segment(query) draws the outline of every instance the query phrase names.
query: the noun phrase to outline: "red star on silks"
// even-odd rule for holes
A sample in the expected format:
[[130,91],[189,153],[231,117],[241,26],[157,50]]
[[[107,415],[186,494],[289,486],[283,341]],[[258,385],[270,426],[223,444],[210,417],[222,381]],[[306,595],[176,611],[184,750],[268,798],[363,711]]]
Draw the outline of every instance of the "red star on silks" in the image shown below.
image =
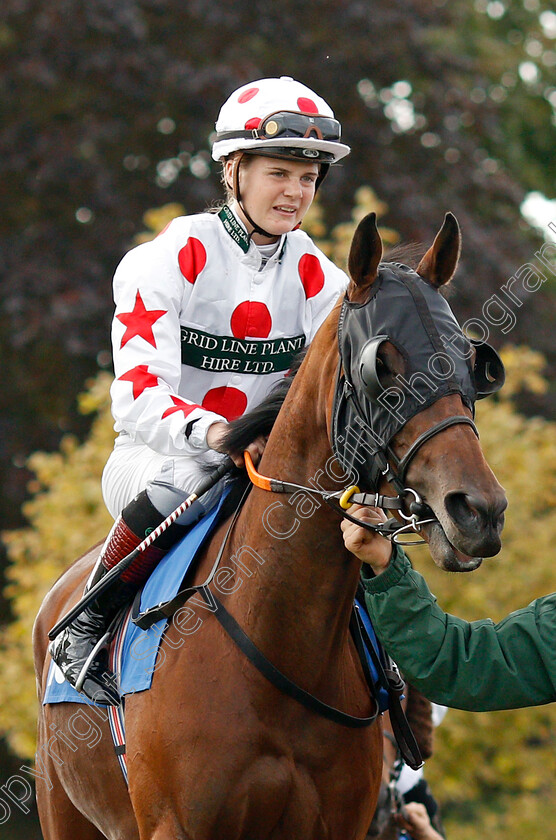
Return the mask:
[[119,377],[119,380],[125,381],[129,381],[133,383],[133,398],[136,399],[142,394],[145,389],[158,386],[158,377],[148,371],[148,365],[140,365],[131,369]]
[[130,340],[136,336],[141,337],[156,348],[156,343],[153,332],[152,327],[155,322],[167,312],[167,310],[147,310],[144,304],[139,290],[137,290],[134,307],[131,312],[123,313],[116,316],[124,325],[126,329],[121,341],[120,350]]
[[195,409],[201,406],[194,404],[189,404],[185,402],[179,398],[174,396],[169,396],[174,404],[174,406],[169,408],[163,413],[162,418],[163,419],[172,414],[181,411],[184,413],[184,418]]

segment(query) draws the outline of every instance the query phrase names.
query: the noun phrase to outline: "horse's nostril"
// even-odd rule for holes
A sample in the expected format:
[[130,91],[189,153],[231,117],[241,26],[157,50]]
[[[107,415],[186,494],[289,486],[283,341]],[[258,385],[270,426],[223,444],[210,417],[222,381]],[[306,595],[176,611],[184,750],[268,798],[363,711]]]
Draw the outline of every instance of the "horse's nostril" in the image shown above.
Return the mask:
[[506,505],[505,499],[492,503],[481,497],[461,492],[447,494],[445,501],[446,510],[454,522],[460,526],[470,525],[474,524],[482,528],[487,528],[501,529],[504,519],[504,512]]
[[466,502],[466,496],[462,493],[452,493],[447,496],[445,500],[445,507],[451,519],[457,524],[461,526],[464,523],[468,523],[472,517],[472,513]]

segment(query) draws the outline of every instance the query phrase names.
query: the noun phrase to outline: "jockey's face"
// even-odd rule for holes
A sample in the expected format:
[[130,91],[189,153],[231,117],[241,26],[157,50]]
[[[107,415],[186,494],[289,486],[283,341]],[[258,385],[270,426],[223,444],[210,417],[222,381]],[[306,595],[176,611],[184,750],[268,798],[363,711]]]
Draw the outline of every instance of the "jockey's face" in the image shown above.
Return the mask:
[[[294,229],[302,220],[314,198],[316,182],[319,172],[319,163],[288,160],[253,155],[242,158],[239,177],[241,200],[252,219],[264,230],[277,237]],[[272,240],[255,233],[252,238],[256,244],[267,244]],[[249,231],[253,228],[242,215],[241,208],[237,208]],[[233,179],[232,170],[226,172],[229,184]]]

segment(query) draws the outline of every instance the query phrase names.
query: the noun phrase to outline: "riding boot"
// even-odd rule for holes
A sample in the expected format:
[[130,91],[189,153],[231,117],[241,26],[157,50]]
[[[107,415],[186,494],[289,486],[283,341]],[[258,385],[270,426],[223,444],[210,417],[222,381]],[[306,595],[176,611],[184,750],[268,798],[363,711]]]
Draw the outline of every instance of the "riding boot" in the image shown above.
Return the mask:
[[[118,612],[133,596],[135,589],[117,579],[110,587],[88,606],[50,643],[49,650],[52,658],[70,684],[90,699],[102,705],[119,705],[120,697],[115,686],[115,678],[109,667],[109,647],[110,635],[107,631],[112,620]],[[107,570],[99,560],[95,583],[106,574]]]
[[[70,625],[53,640],[49,647],[50,654],[68,682],[91,700],[104,705],[120,705],[120,697],[115,687],[116,679],[108,665],[108,648],[111,634],[107,631],[118,612],[130,601],[171,546],[184,536],[190,528],[174,523],[157,539],[157,546],[152,545],[138,555],[131,564],[111,586],[77,616]],[[153,506],[146,491],[142,491],[124,510],[115,523],[106,541],[85,591],[89,589],[151,533],[166,518]]]

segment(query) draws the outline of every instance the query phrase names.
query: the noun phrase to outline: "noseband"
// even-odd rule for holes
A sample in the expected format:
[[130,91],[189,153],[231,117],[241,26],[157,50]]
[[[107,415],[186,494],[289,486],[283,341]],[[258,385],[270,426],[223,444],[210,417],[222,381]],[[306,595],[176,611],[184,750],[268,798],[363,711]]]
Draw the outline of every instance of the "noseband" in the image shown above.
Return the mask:
[[[389,462],[385,460],[385,469],[380,471],[397,492],[396,497],[377,493],[362,493],[357,485],[352,485],[340,491],[324,491],[317,488],[271,478],[262,475],[256,470],[249,452],[245,451],[244,456],[248,476],[253,485],[261,489],[275,493],[293,494],[302,491],[310,495],[319,497],[342,517],[368,530],[375,532],[401,545],[426,543],[424,539],[404,541],[408,532],[419,533],[422,526],[437,521],[430,507],[424,503],[418,493],[412,488],[404,486],[399,473],[394,473]],[[404,476],[411,460],[423,444],[431,438],[445,429],[457,424],[470,424],[478,437],[478,432],[473,420],[463,415],[446,418],[427,430],[417,438],[402,459],[396,462],[402,466]],[[387,511],[397,510],[405,524],[400,524],[399,520],[393,517],[382,523],[377,525],[357,519],[346,511],[353,504],[381,509]],[[412,498],[408,503],[408,496]]]

